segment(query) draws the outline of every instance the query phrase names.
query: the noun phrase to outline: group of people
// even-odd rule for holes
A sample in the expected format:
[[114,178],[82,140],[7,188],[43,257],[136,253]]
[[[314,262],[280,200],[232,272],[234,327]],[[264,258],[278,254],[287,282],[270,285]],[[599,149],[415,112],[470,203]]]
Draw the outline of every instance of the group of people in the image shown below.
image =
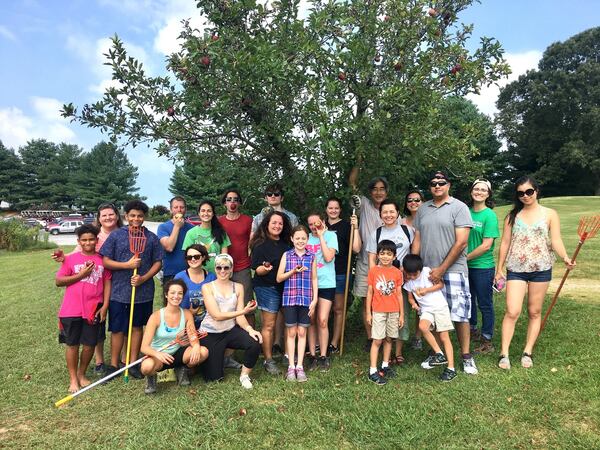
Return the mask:
[[[562,242],[557,212],[539,205],[540,187],[530,176],[516,180],[514,206],[505,219],[497,266],[493,254],[495,239],[499,236],[498,223],[493,207],[491,183],[484,179],[473,180],[470,192],[469,206],[450,195],[451,179],[445,172],[437,171],[430,178],[431,200],[427,201],[418,189],[405,194],[403,209],[389,197],[388,180],[379,176],[368,183],[368,196],[362,196],[358,213],[342,219],[342,202],[333,196],[324,203],[324,211],[309,212],[305,226],[300,224],[297,216],[283,207],[284,193],[280,183],[270,184],[263,193],[267,207],[253,218],[241,212],[243,201],[240,191],[230,188],[220,199],[227,213],[217,218],[213,201],[203,199],[198,206],[199,226],[186,221],[187,202],[177,195],[170,202],[171,219],[160,225],[156,235],[142,226],[149,207],[138,199],[128,202],[124,208],[127,225],[123,226],[118,210],[110,203],[99,206],[96,225],[83,225],[77,230],[78,246],[72,254],[52,256],[61,264],[55,284],[67,287],[59,314],[60,342],[67,344],[66,355],[71,393],[91,383],[84,375],[95,351],[95,372],[111,374],[123,367],[123,360],[135,361],[141,351],[147,358],[128,372],[133,378],[147,378],[146,393],[156,392],[157,372],[174,367],[179,385],[187,385],[191,372],[199,371],[208,382],[224,378],[224,368],[240,369],[240,384],[252,389],[250,375],[262,351],[265,371],[273,376],[283,373],[275,359],[279,352],[287,368],[283,374],[288,381],[306,382],[308,370],[328,370],[341,340],[346,285],[361,300],[366,339],[365,349],[370,355],[368,379],[383,386],[395,373],[391,366],[405,364],[404,347],[409,338],[410,310],[418,311],[413,346],[420,349],[424,339],[432,349],[421,365],[424,369],[445,366],[440,378],[445,382],[457,377],[450,331],[456,330],[462,367],[466,374],[478,374],[474,354],[495,352],[492,341],[495,325],[492,290],[506,288],[507,311],[503,320],[499,367],[510,370],[509,347],[526,293],[529,318],[526,343],[520,362],[526,369],[533,365],[533,350],[540,328],[541,307],[550,281],[555,252],[570,268],[572,264]],[[128,227],[140,227],[147,242],[139,256],[130,251]],[[164,307],[153,312],[154,276],[162,269]],[[124,344],[129,331],[131,288],[136,286],[129,358],[124,357]],[[183,331],[194,337],[197,329],[206,335],[199,341],[190,339],[190,346],[170,345]],[[111,336],[110,364],[104,362],[105,317]],[[353,253],[357,254],[353,284],[347,278]],[[260,310],[260,332],[255,327],[255,310]],[[232,355],[236,349],[244,352],[241,364]],[[383,346],[382,362],[378,365],[379,349]],[[329,320],[333,310],[333,325],[330,333]],[[478,329],[478,311],[482,322]]]

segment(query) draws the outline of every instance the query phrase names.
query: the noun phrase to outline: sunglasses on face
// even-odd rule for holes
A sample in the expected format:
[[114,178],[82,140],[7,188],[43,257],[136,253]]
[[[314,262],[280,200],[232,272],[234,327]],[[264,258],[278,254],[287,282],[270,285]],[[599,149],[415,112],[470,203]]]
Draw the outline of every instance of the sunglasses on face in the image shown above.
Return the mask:
[[186,255],[185,258],[188,261],[195,260],[199,260],[203,257],[202,256],[201,254],[194,254],[192,255]]
[[430,183],[430,187],[440,187],[445,186],[449,183],[446,181],[431,181]]
[[281,196],[281,192],[267,192],[265,195],[265,196],[270,197],[279,197]]
[[215,266],[215,270],[218,271],[229,271],[231,268],[231,266]]
[[226,197],[226,201],[229,202],[236,202],[236,203],[240,201],[239,197]]
[[531,196],[536,192],[535,189],[531,188],[524,191],[519,191],[518,189],[517,194],[519,198],[526,196],[530,197]]
[[407,203],[420,203],[421,201],[421,199],[419,198],[408,198],[407,201]]

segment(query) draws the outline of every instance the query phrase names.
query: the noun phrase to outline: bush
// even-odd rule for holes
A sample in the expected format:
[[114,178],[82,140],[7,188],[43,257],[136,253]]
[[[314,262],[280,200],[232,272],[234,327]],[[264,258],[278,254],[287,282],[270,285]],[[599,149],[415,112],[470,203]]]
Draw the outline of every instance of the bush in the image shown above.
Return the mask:
[[31,228],[26,226],[18,220],[10,220],[6,221],[0,222],[0,249],[5,249],[9,251],[18,251],[33,248],[52,248],[56,245],[48,242],[48,237],[46,234],[41,241],[39,235],[39,228],[35,227]]

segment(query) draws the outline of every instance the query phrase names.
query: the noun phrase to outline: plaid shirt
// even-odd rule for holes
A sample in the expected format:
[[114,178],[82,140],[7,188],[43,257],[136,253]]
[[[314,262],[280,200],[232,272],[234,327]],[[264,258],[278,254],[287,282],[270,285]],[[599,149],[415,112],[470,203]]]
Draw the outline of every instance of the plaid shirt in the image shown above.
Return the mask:
[[294,248],[285,253],[286,257],[286,261],[285,272],[288,272],[299,265],[305,266],[308,270],[293,274],[289,279],[285,281],[282,302],[282,306],[309,306],[313,296],[311,275],[312,273],[312,264],[315,258],[314,254],[307,250],[303,256],[297,255]]

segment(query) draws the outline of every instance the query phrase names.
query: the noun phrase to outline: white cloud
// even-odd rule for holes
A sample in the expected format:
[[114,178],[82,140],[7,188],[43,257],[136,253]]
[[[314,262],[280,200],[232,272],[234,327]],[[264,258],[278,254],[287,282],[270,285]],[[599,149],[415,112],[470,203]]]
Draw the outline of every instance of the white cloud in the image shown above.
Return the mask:
[[532,69],[536,69],[542,56],[542,52],[537,50],[533,50],[521,53],[506,53],[505,57],[511,68],[512,72],[507,78],[501,80],[494,85],[482,87],[480,95],[471,94],[467,95],[467,99],[471,100],[478,108],[482,112],[492,117],[497,113],[496,102],[500,92],[500,88],[505,86],[509,83],[516,80],[521,75]]
[[17,38],[15,34],[10,31],[7,27],[0,25],[0,36],[2,36],[11,41],[16,42],[17,40]]
[[76,141],[74,132],[69,128],[67,119],[61,117],[59,111],[63,103],[56,99],[41,97],[31,97],[32,115],[27,115],[20,109],[16,107],[9,107],[0,109],[0,139],[5,146],[15,148],[25,145],[29,140],[43,138],[56,143],[63,142],[68,142],[72,143]]

